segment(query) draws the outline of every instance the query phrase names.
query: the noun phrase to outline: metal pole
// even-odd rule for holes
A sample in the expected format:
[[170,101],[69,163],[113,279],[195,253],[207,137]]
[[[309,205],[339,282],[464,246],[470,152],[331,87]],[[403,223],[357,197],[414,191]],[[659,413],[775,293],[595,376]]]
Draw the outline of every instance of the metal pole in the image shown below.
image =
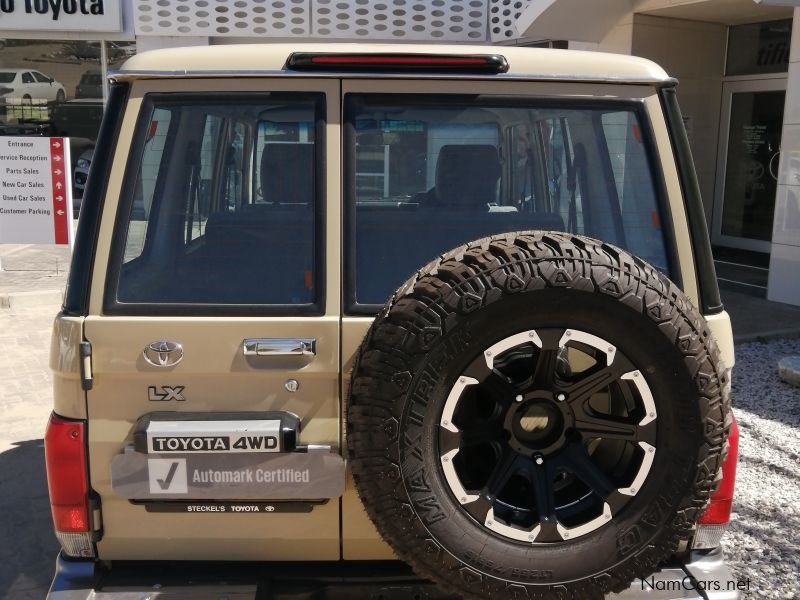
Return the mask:
[[107,46],[105,40],[101,40],[100,43],[101,76],[102,80],[102,96],[104,107],[106,103],[109,93],[107,76],[108,72],[108,63]]

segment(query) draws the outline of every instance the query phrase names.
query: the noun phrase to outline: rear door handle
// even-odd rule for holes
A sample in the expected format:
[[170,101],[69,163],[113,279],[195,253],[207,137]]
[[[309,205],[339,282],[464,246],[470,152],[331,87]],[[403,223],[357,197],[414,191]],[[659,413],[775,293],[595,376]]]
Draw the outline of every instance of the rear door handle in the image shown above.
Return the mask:
[[316,339],[312,338],[249,338],[243,340],[243,352],[245,357],[278,356],[312,356],[316,354]]

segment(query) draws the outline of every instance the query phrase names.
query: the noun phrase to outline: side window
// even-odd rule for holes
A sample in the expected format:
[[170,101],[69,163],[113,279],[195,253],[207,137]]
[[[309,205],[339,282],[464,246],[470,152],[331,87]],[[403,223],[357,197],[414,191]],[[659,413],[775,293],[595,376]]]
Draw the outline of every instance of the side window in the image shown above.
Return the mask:
[[165,147],[171,118],[171,111],[157,107],[153,112],[148,123],[142,158],[136,180],[134,185],[132,209],[128,225],[127,238],[122,261],[126,263],[140,256],[144,249],[150,210],[153,202],[153,197]]
[[535,125],[540,144],[546,179],[546,184],[543,193],[548,199],[552,211],[559,214],[565,225],[565,230],[573,233],[586,234],[586,226],[583,207],[583,190],[586,185],[584,148],[580,146],[576,147],[570,134],[570,120],[567,115],[554,118],[542,119]]
[[218,197],[225,211],[234,211],[239,209],[244,198],[242,184],[245,179],[243,172],[245,138],[248,127],[247,123],[230,119],[225,119],[215,115],[207,115],[205,122],[201,148],[195,164],[191,166],[189,199],[187,204],[184,242],[188,244],[204,235],[211,207],[212,198]]
[[22,74],[22,83],[34,83],[35,81],[33,76],[30,72],[26,72]]
[[655,189],[641,128],[635,115],[625,111],[603,113],[601,120],[619,204],[622,222],[628,247],[635,249],[635,252],[662,270],[666,270],[664,237]]
[[33,72],[33,75],[38,82],[43,83],[50,83],[50,79],[41,73],[39,72]]
[[147,99],[139,133],[144,140],[130,185],[129,213],[117,225],[125,246],[117,249],[110,271],[117,282],[107,291],[106,310],[125,311],[131,304],[147,313],[147,305],[211,305],[276,306],[290,312],[315,310],[320,300],[316,231],[316,189],[317,139],[323,95],[302,94],[262,95],[256,100],[250,95],[238,101],[235,94],[216,104],[193,97],[155,96]]

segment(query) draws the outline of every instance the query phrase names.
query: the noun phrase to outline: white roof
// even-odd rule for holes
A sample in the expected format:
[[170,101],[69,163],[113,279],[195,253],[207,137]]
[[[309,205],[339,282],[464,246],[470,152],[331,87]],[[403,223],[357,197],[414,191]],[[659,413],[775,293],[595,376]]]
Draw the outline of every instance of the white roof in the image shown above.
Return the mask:
[[[470,54],[496,54],[504,56],[509,64],[508,73],[489,76],[495,78],[521,78],[559,80],[612,81],[658,84],[670,81],[669,77],[661,67],[649,60],[626,55],[566,50],[497,46],[382,44],[240,44],[173,48],[144,52],[131,57],[112,76],[117,79],[165,77],[218,76],[256,76],[286,72],[285,63],[292,52],[321,52],[363,54],[378,53],[417,53],[447,55]],[[322,76],[321,72],[308,72],[309,76]]]

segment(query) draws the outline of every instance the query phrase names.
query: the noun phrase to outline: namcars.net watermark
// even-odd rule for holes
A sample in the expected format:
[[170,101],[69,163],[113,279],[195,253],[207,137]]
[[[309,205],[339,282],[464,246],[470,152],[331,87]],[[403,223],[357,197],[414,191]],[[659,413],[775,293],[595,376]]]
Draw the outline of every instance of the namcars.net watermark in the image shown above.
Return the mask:
[[663,580],[656,579],[654,575],[641,581],[641,589],[644,591],[697,591],[710,592],[733,591],[750,591],[750,579],[724,580],[726,581],[714,580],[699,580],[689,575],[680,580],[675,579]]

